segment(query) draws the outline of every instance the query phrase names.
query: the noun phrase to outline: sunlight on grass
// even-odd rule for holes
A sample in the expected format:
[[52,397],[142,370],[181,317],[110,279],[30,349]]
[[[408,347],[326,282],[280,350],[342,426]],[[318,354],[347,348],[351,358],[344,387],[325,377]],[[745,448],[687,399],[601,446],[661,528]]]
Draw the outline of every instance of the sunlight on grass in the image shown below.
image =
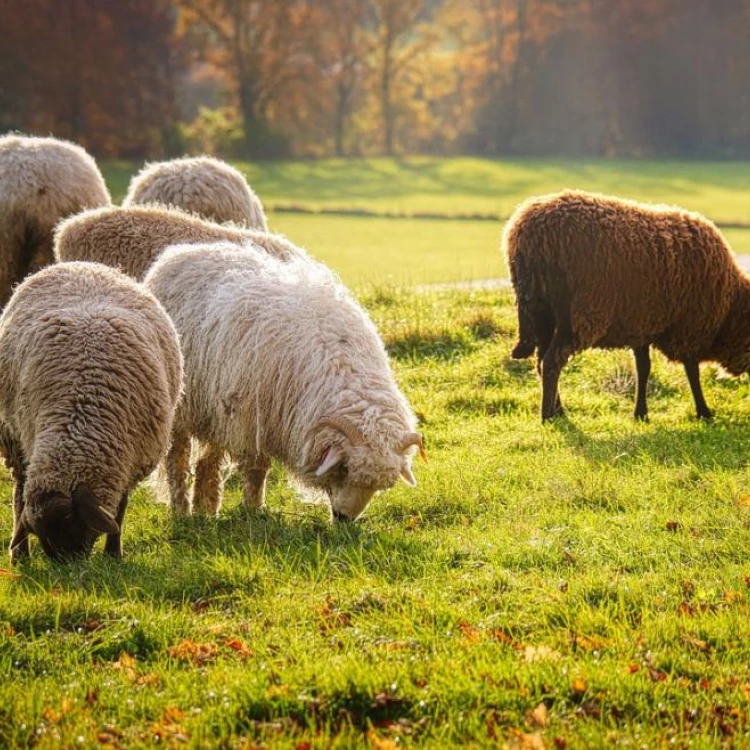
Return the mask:
[[[704,367],[705,396],[718,413],[713,424],[697,423],[682,369],[655,356],[650,398],[651,423],[638,425],[631,417],[633,390],[631,354],[588,351],[567,366],[560,387],[570,418],[542,427],[538,417],[539,388],[532,362],[508,360],[517,327],[510,293],[448,292],[417,294],[388,285],[369,288],[362,297],[382,333],[403,388],[419,414],[431,462],[415,466],[419,487],[399,486],[376,498],[361,524],[330,526],[323,508],[298,503],[277,469],[271,482],[267,512],[243,514],[233,482],[220,518],[176,520],[144,490],[137,491],[125,522],[124,563],[117,565],[97,551],[89,561],[68,566],[49,563],[35,547],[30,563],[0,573],[0,747],[299,747],[496,747],[507,737],[546,747],[669,746],[670,738],[689,730],[691,747],[742,746],[750,680],[748,434],[750,390],[746,379],[725,378],[715,367]],[[7,544],[11,530],[10,483],[0,481],[0,524]]]

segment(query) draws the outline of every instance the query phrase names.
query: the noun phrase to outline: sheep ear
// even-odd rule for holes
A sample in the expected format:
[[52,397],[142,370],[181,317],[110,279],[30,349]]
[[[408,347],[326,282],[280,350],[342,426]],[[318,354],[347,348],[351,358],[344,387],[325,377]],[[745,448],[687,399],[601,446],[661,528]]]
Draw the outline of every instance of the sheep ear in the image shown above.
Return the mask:
[[413,487],[417,487],[417,482],[416,478],[411,470],[410,466],[404,465],[401,471],[401,477],[409,486]]
[[75,511],[88,527],[101,533],[114,534],[120,531],[119,526],[113,516],[101,506],[98,500],[91,490],[85,484],[79,484],[72,493],[73,507]]
[[315,473],[317,477],[323,476],[343,460],[344,456],[343,452],[339,448],[329,447],[323,455],[322,459]]

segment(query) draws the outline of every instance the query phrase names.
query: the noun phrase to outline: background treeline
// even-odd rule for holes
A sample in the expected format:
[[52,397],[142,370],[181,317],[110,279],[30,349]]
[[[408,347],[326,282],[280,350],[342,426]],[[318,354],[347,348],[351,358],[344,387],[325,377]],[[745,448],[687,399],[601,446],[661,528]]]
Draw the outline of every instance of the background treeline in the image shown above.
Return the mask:
[[405,153],[750,157],[750,0],[319,0],[0,0],[0,127],[77,139],[97,154],[136,157],[208,150],[233,157],[359,155]]

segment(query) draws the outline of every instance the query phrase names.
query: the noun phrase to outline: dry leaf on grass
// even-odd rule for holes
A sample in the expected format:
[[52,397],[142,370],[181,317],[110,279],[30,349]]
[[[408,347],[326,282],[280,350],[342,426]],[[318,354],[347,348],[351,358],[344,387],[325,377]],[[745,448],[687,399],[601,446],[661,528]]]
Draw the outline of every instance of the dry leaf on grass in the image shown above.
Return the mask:
[[544,703],[540,703],[536,708],[527,712],[526,717],[527,723],[532,727],[545,728],[549,723],[549,715],[547,707]]

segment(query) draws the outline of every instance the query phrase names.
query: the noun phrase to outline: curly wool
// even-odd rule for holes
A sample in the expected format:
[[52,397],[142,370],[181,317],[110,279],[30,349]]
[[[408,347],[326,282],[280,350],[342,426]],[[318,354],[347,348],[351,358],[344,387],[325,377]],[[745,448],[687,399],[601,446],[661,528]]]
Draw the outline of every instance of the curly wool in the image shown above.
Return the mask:
[[195,158],[183,158],[146,165],[132,180],[122,206],[155,203],[180,208],[219,223],[231,222],[241,226],[267,231],[267,222],[262,204],[241,173],[225,162],[211,157],[204,156]]
[[71,263],[51,266],[27,279],[16,291],[0,319],[0,424],[6,456],[25,468],[23,502],[32,515],[44,516],[45,508],[40,498],[50,492],[69,496],[76,485],[84,482],[113,516],[123,496],[155,468],[168,446],[174,413],[182,388],[182,361],[177,334],[166,312],[150,292],[116,270],[92,263]]
[[[218,444],[239,462],[267,464],[267,459],[279,458],[305,486],[321,488],[325,481],[315,475],[322,455],[331,446],[348,454],[348,479],[352,484],[378,490],[393,486],[408,459],[400,449],[405,434],[415,431],[415,416],[394,381],[383,344],[372,321],[327,268],[301,255],[282,262],[264,253],[223,243],[203,246],[176,246],[162,253],[144,283],[158,297],[174,321],[181,338],[185,360],[185,396],[175,421],[175,428],[208,443]],[[340,431],[319,423],[323,417],[346,417],[365,436],[363,445],[351,445]]]
[[283,259],[303,252],[283,237],[258,230],[216,224],[181,210],[155,205],[148,206],[114,207],[91,210],[70,218],[59,225],[55,233],[55,258],[60,261],[89,260],[112,266],[140,280],[145,276],[153,262],[167,246],[177,244],[190,244],[226,241],[241,244],[251,243],[272,255]]
[[79,146],[58,139],[7,135],[0,138],[0,310],[10,297],[13,286],[28,275],[53,262],[52,240],[53,230],[59,220],[86,208],[111,204],[110,196],[98,167],[92,158]]
[[[532,199],[520,205],[504,228],[503,244],[520,309],[522,341],[534,340],[533,330],[527,325],[536,309],[545,305],[566,319],[560,322],[571,330],[576,351],[592,347],[612,348],[654,344],[672,360],[715,359],[736,375],[750,369],[750,319],[746,315],[750,302],[750,281],[737,264],[733,254],[715,225],[701,215],[674,207],[649,205],[584,192],[567,191],[560,194]],[[739,313],[746,320],[746,332],[730,341],[726,336]]]
[[735,375],[750,370],[750,279],[742,272],[722,235],[711,221],[696,213],[669,206],[650,205],[579,191],[566,191],[559,194],[534,198],[520,205],[506,225],[502,241],[517,298],[519,321],[519,341],[514,355],[527,356],[538,346],[541,358],[554,333],[569,345],[571,353],[593,347],[657,347],[670,359],[684,362],[717,361]]

